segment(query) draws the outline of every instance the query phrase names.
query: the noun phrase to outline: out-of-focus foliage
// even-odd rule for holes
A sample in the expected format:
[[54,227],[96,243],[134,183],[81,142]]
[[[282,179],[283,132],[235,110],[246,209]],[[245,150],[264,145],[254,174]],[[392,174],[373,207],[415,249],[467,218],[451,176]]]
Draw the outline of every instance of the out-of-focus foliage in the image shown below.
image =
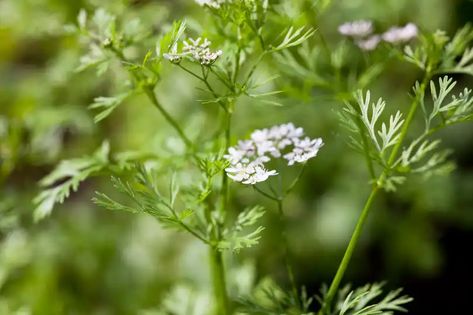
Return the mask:
[[[208,177],[174,175],[191,157],[182,157],[187,147],[135,84],[132,72],[156,85],[156,94],[173,116],[177,117],[192,140],[206,142],[217,129],[217,108],[208,89],[169,62],[157,62],[169,44],[156,48],[156,36],[171,34],[160,43],[174,40],[173,21],[186,17],[187,36],[216,38],[211,47],[234,52],[239,47],[223,46],[220,40],[236,23],[208,29],[209,15],[192,0],[116,0],[110,1],[2,0],[0,8],[0,314],[206,314],[211,300],[207,252],[200,240],[161,227],[152,215],[174,227],[191,228],[198,236],[210,241],[211,233],[203,228],[197,215],[204,210],[190,207],[197,198],[205,198],[216,182],[209,179],[225,166],[214,161],[202,166]],[[354,104],[352,91],[361,89],[386,100],[373,109],[386,111],[377,125],[368,114],[360,117],[370,136],[370,151],[383,166],[404,118],[396,115],[397,110],[405,110],[411,100],[407,93],[423,69],[439,68],[426,91],[414,90],[414,97],[421,97],[426,120],[416,119],[413,124],[418,136],[408,139],[386,189],[397,187],[396,197],[388,192],[377,200],[348,278],[358,284],[380,279],[388,280],[385,291],[400,285],[416,300],[407,307],[414,313],[463,312],[468,296],[467,284],[463,284],[472,261],[464,254],[473,232],[473,188],[472,155],[473,127],[457,123],[471,118],[471,88],[472,50],[463,46],[473,38],[471,28],[462,26],[472,18],[472,2],[431,0],[411,1],[333,1],[270,1],[279,18],[268,18],[266,29],[254,24],[245,25],[242,34],[250,36],[252,28],[272,41],[271,54],[265,54],[252,80],[242,79],[240,89],[227,92],[225,82],[216,82],[225,100],[237,98],[232,133],[244,136],[249,130],[291,121],[305,128],[307,134],[323,136],[327,146],[310,166],[285,202],[288,238],[297,281],[307,287],[297,298],[290,292],[281,260],[279,222],[274,203],[264,201],[252,189],[234,189],[231,198],[234,215],[219,247],[238,253],[227,260],[230,293],[244,309],[267,314],[314,312],[317,301],[312,298],[322,283],[330,281],[370,187],[364,158],[345,144],[350,132],[341,126],[336,113],[349,105],[347,113],[353,116],[359,107],[370,112],[373,108],[364,91]],[[384,31],[392,25],[413,21],[429,36],[419,39],[402,50],[382,46],[368,54],[337,33],[338,24],[361,18],[374,20],[376,28]],[[126,193],[126,184],[143,185],[136,176],[136,163],[146,165],[167,179],[157,185],[164,204],[135,209],[110,185],[110,171]],[[341,314],[371,314],[366,297],[379,296],[381,287],[373,285],[343,293],[337,310]],[[399,185],[409,173],[432,171],[435,165],[451,171],[455,163],[456,168],[451,175],[427,178],[415,176]],[[123,66],[111,50],[102,50],[103,44],[124,49],[128,58],[142,62]],[[108,207],[153,214],[136,216],[105,210],[90,201],[100,191],[98,203]],[[454,125],[428,140],[424,135],[439,125]],[[242,61],[262,49],[257,44],[243,48]],[[58,207],[47,220],[34,224],[34,208],[37,219],[49,215],[54,204]],[[437,149],[452,149],[448,164],[441,164],[445,155]],[[222,73],[235,61],[222,58]],[[226,12],[231,23],[242,18]],[[353,145],[359,148],[364,139],[353,139]],[[143,191],[140,201],[155,190]],[[279,285],[261,277],[271,275]],[[263,202],[265,208],[246,208]],[[89,49],[84,58],[84,42]],[[349,127],[359,127],[357,119]],[[415,164],[425,158],[421,168]]]

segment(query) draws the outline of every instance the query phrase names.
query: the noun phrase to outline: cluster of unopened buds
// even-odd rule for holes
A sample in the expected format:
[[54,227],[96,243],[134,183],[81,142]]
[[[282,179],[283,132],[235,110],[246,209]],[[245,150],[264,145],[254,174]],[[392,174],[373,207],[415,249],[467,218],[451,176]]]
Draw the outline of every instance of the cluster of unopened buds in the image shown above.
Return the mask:
[[356,44],[363,50],[370,51],[375,49],[382,40],[394,44],[407,42],[418,36],[418,29],[416,25],[412,23],[409,23],[401,27],[395,25],[382,34],[373,34],[373,23],[368,20],[357,20],[359,21],[348,22],[339,26],[338,30],[340,34],[354,38]]
[[305,136],[303,128],[299,127],[295,127],[292,123],[288,123],[254,131],[251,135],[249,140],[240,140],[237,145],[229,148],[228,154],[224,156],[231,164],[226,170],[227,175],[235,181],[252,185],[266,180],[270,177],[278,174],[276,170],[268,170],[265,165],[274,159],[284,159],[289,166],[299,163],[303,163],[316,156],[323,143],[322,138],[311,139]]
[[202,65],[211,65],[222,55],[222,51],[218,50],[213,52],[210,49],[211,42],[207,38],[203,39],[200,37],[196,39],[189,38],[188,40],[183,41],[183,45],[182,52],[178,52],[177,44],[174,45],[169,52],[163,55],[165,59],[166,59],[173,63],[177,64],[181,62],[183,57],[190,57],[194,61],[199,63]]

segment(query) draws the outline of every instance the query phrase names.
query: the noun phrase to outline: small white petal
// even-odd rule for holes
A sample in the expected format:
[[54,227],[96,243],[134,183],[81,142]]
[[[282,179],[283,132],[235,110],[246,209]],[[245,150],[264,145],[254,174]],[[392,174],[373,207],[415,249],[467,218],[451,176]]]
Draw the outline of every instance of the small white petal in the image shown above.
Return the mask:
[[397,43],[406,42],[418,36],[418,29],[416,25],[412,23],[409,23],[403,27],[392,27],[382,35],[382,39],[387,42],[393,43]]
[[373,26],[371,21],[367,20],[357,20],[359,21],[347,22],[339,26],[338,29],[339,33],[346,36],[359,37],[364,37],[371,34],[373,31]]

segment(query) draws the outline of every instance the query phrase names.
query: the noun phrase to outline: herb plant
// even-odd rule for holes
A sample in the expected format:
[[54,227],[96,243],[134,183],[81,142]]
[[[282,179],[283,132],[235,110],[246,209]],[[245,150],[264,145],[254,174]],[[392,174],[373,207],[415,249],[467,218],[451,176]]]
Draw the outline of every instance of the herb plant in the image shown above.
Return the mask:
[[[81,9],[74,24],[67,24],[63,30],[67,35],[80,41],[84,53],[77,61],[76,73],[95,72],[98,84],[111,73],[117,78],[110,83],[115,94],[95,97],[88,107],[96,124],[104,124],[123,107],[153,106],[167,124],[169,148],[159,150],[148,149],[118,150],[109,139],[101,139],[101,146],[86,156],[61,161],[54,170],[40,181],[41,190],[34,199],[34,217],[37,222],[50,215],[56,205],[62,203],[92,177],[109,178],[108,184],[98,190],[92,200],[96,205],[113,211],[148,215],[156,219],[163,227],[186,234],[202,244],[208,252],[211,288],[196,290],[183,284],[176,285],[164,300],[142,314],[285,314],[350,315],[393,314],[406,311],[412,299],[399,289],[388,290],[389,284],[373,283],[353,288],[349,285],[341,286],[345,274],[378,196],[387,193],[395,197],[398,189],[415,176],[429,177],[453,171],[453,165],[438,135],[447,127],[473,120],[473,98],[471,88],[459,88],[458,75],[473,75],[473,30],[468,24],[450,37],[444,31],[426,32],[413,22],[391,27],[378,34],[374,23],[368,19],[344,22],[337,29],[339,42],[331,48],[317,23],[295,18],[286,11],[292,1],[246,0],[197,0],[192,3],[205,13],[205,24],[189,16],[154,28],[139,19],[117,14],[100,7]],[[291,246],[286,229],[289,199],[307,170],[312,168],[328,146],[345,141],[347,150],[354,149],[363,156],[370,189],[347,247],[332,281],[318,292],[309,292],[294,271]],[[289,90],[311,102],[320,102],[319,94],[337,104],[333,111],[344,131],[334,136],[313,134],[296,121],[278,120],[271,126],[253,126],[253,131],[241,132],[238,113],[245,103],[263,104],[268,113],[292,101]],[[247,290],[236,290],[238,281],[229,276],[238,266],[236,259],[241,251],[255,251],[268,229],[275,229],[279,235],[277,251],[286,272],[283,284],[270,275],[253,282]],[[392,62],[411,64],[422,74],[412,85],[410,104],[393,105],[391,101],[378,96],[370,87],[385,71]],[[191,112],[204,117],[200,125],[181,119],[167,102],[165,84],[179,85],[169,73],[189,76],[199,96]],[[17,223],[10,216],[11,206],[6,202],[0,206],[3,219],[0,232]],[[331,1],[316,1],[310,8],[322,16]],[[348,48],[364,57],[360,64],[349,65]],[[253,190],[257,198],[237,200],[239,192]],[[22,234],[14,234],[3,243],[22,241]],[[8,130],[0,119],[0,137],[7,138]],[[77,118],[73,110],[63,112],[72,121]],[[10,173],[10,166],[6,163],[2,165],[2,174]],[[0,289],[4,281],[0,272]],[[11,265],[22,265],[21,259]],[[265,220],[270,215],[278,220]]]

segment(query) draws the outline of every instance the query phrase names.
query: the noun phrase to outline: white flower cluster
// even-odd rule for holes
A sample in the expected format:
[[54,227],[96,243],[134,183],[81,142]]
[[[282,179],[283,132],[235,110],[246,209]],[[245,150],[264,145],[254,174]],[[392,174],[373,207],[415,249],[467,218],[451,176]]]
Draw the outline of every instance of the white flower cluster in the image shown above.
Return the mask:
[[274,158],[284,158],[290,167],[296,163],[303,163],[316,156],[323,143],[322,138],[312,139],[304,136],[303,128],[295,127],[292,123],[288,123],[259,130],[255,130],[251,135],[250,140],[240,140],[236,146],[229,148],[228,154],[224,156],[231,164],[226,170],[228,176],[235,181],[245,184],[254,184],[265,181],[270,177],[278,174],[276,170],[269,170],[264,166]]
[[367,20],[360,20],[356,21],[348,22],[341,24],[338,28],[339,33],[346,36],[359,37],[361,38],[370,35],[373,31],[373,26],[371,21]]
[[412,23],[409,23],[403,27],[392,27],[382,35],[376,34],[372,34],[373,30],[373,25],[371,21],[365,20],[358,20],[360,21],[347,22],[339,26],[338,30],[340,34],[354,38],[355,42],[361,50],[369,51],[374,50],[382,40],[391,43],[399,43],[406,42],[414,38],[418,35],[418,30],[416,25]]
[[207,6],[212,8],[219,9],[221,6],[225,1],[226,0],[195,0],[195,2],[201,6]]
[[418,33],[418,29],[416,25],[412,23],[408,23],[403,27],[392,27],[382,35],[383,40],[387,42],[394,43],[406,42],[416,37]]
[[169,53],[164,54],[163,57],[173,63],[180,63],[183,57],[190,57],[195,61],[203,65],[211,65],[224,53],[220,50],[213,52],[210,49],[211,42],[207,39],[203,39],[200,37],[196,39],[189,38],[188,40],[182,42],[184,46],[181,53],[179,53],[177,48],[177,44],[173,46]]

